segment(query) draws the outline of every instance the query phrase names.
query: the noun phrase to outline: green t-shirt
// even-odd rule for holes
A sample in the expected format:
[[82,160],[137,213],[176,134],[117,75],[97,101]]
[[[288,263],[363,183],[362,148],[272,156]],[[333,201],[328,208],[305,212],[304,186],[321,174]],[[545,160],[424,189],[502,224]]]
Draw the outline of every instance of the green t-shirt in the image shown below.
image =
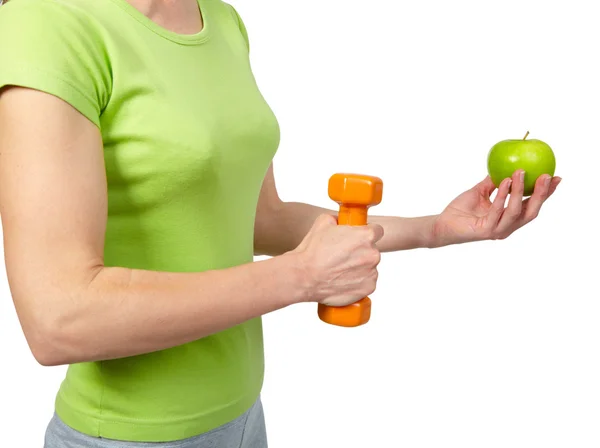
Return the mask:
[[[105,250],[105,265],[169,272],[198,272],[225,268],[253,261],[254,218],[261,184],[278,147],[280,134],[277,120],[258,89],[250,66],[247,30],[234,8],[220,0],[197,0],[206,25],[198,35],[180,35],[160,27],[124,0],[13,0],[0,8],[0,86],[19,85],[48,92],[71,104],[101,129],[104,145],[109,203]],[[210,430],[239,416],[255,402],[262,388],[264,363],[261,318],[257,318],[203,339],[163,351],[116,360],[71,365],[56,397],[56,413],[71,427],[89,435],[129,441],[163,441],[187,438]]]

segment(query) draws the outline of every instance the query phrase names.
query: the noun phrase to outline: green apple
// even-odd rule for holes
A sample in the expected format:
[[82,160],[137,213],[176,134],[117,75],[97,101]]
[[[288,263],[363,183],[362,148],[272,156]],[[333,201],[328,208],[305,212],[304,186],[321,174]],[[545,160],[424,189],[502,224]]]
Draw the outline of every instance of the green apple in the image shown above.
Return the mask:
[[513,139],[501,141],[497,143],[490,149],[487,159],[487,166],[488,172],[495,186],[499,187],[500,183],[506,178],[511,177],[516,170],[521,169],[525,170],[525,175],[524,196],[529,196],[533,193],[536,180],[543,174],[548,174],[554,176],[556,165],[556,161],[554,153],[550,146],[546,143],[540,140],[534,139],[527,140],[528,131],[524,138],[520,140]]

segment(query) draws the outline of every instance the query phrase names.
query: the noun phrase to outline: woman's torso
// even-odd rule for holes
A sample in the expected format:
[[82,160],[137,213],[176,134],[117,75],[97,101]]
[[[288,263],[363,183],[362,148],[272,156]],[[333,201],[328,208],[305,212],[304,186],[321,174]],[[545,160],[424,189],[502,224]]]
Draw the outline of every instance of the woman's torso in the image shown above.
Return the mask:
[[[63,68],[81,78],[92,77],[95,88],[86,93],[96,99],[104,145],[109,204],[105,248],[105,265],[160,271],[193,272],[225,268],[253,261],[253,219],[262,181],[279,143],[279,129],[276,119],[257,88],[250,66],[244,24],[231,6],[219,0],[199,0],[205,28],[197,35],[178,35],[157,25],[123,0],[15,0],[2,9],[22,8],[22,20],[26,22],[29,10],[53,23],[43,22],[44,31],[61,42],[56,54],[71,63]],[[159,441],[191,437],[221,425],[241,415],[257,400],[263,380],[263,352],[261,320],[255,319],[225,331],[179,347],[135,357],[70,366],[56,400],[56,413],[71,427],[86,434],[122,440]],[[69,50],[78,57],[63,56]]]

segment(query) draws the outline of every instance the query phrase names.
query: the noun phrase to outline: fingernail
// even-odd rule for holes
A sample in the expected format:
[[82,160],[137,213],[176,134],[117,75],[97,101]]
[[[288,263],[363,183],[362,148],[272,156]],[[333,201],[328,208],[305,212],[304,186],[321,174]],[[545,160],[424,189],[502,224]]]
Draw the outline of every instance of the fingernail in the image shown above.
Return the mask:
[[521,182],[523,182],[525,177],[525,171],[521,171],[519,175],[519,178]]
[[562,181],[562,178],[558,177],[557,184],[557,185],[561,183],[560,182]]
[[507,186],[510,190],[510,188],[512,184],[512,179],[509,179],[507,182]]
[[544,186],[547,187],[550,185],[551,179],[550,177],[546,177],[544,180]]

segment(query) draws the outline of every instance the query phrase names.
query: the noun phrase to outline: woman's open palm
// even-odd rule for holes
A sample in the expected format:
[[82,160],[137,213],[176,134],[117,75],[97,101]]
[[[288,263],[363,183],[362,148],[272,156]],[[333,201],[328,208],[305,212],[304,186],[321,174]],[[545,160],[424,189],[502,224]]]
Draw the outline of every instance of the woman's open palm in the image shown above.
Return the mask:
[[437,218],[434,228],[434,238],[439,246],[475,241],[505,239],[518,229],[529,223],[537,217],[543,204],[554,192],[562,179],[558,177],[552,177],[546,174],[539,177],[536,182],[534,192],[530,197],[523,199],[524,183],[524,171],[518,169],[511,178],[504,179],[499,186],[497,195],[492,202],[491,197],[496,188],[489,176],[472,188],[461,194],[452,201]]

